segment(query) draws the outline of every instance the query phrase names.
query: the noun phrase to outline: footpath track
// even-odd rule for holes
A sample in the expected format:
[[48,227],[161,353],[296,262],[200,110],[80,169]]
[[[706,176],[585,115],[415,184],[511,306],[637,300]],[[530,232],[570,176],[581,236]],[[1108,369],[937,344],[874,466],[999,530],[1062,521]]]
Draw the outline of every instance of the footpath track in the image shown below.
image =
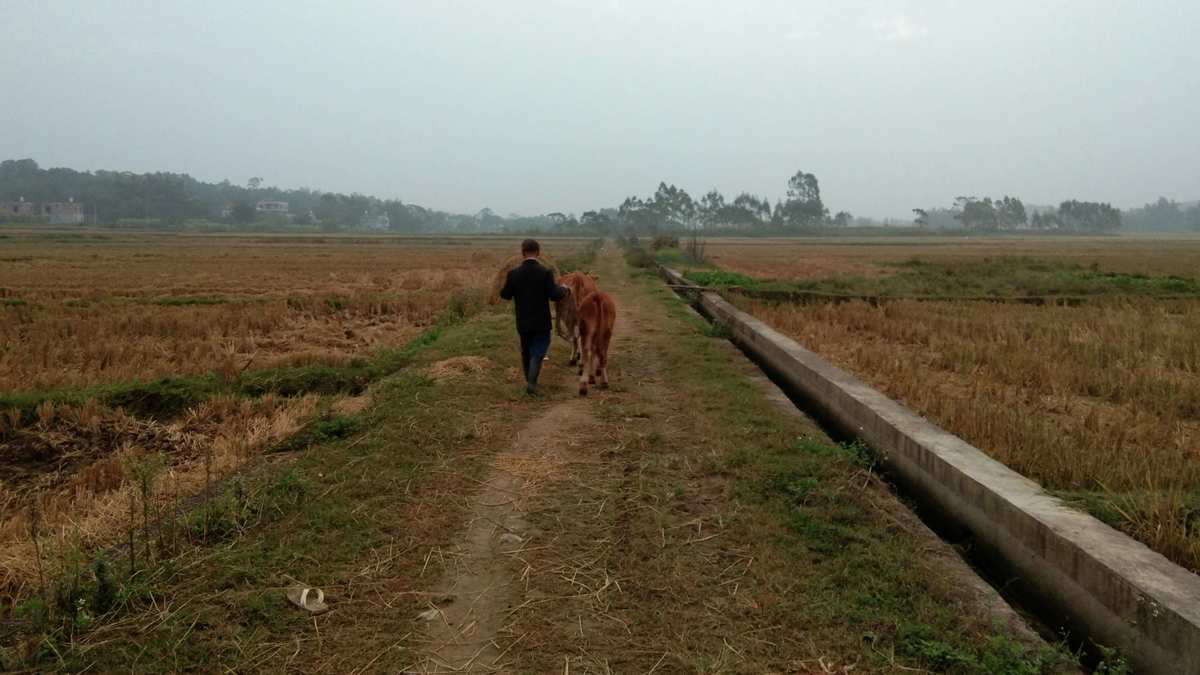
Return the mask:
[[[578,398],[565,343],[555,339],[538,398],[521,391],[511,315],[496,310],[455,328],[420,355],[413,369],[379,385],[363,437],[312,451],[293,467],[299,481],[320,480],[301,508],[190,564],[187,575],[157,590],[177,608],[169,617],[111,628],[88,654],[99,671],[139,658],[140,670],[216,669],[315,672],[501,673],[864,673],[917,669],[947,672],[1057,672],[1071,667],[1060,651],[1045,644],[887,489],[860,450],[835,445],[724,339],[706,334],[706,324],[652,275],[629,269],[615,250],[603,249],[594,264],[600,286],[615,297],[619,314],[610,358],[613,387]],[[280,591],[294,578],[325,589],[331,611],[308,617],[285,602]],[[226,580],[234,561],[244,574]]]
[[[899,666],[885,650],[866,660],[858,651],[821,645],[822,629],[796,629],[826,614],[830,598],[778,597],[802,586],[805,570],[788,573],[786,563],[762,536],[775,530],[741,505],[735,480],[724,468],[731,452],[754,452],[752,432],[743,448],[727,447],[721,433],[706,431],[724,424],[719,410],[677,372],[687,367],[688,343],[678,339],[698,327],[662,306],[673,299],[634,279],[611,250],[599,262],[600,285],[614,295],[620,311],[613,352],[614,391],[595,390],[588,400],[573,397],[572,373],[555,360],[544,406],[517,434],[511,447],[494,456],[436,590],[425,628],[416,634],[411,672],[830,672],[871,670],[861,661],[887,659],[885,670]],[[859,466],[838,487],[866,499],[887,524],[876,536],[906,538],[898,547],[922,555],[921,566],[948,601],[1029,643],[1037,642],[1005,604]],[[711,339],[696,359],[722,359],[750,387],[744,395],[769,400],[766,406],[811,446],[830,446],[830,440],[724,341]],[[842,550],[848,570],[859,553],[853,546]],[[780,608],[805,608],[795,616],[777,617]]]

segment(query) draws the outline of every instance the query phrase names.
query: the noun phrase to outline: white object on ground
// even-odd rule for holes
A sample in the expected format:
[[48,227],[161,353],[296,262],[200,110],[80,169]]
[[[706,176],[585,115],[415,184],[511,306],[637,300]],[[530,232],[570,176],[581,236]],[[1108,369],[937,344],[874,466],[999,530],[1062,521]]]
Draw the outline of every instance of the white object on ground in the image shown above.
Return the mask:
[[[287,597],[290,602],[299,607],[311,613],[320,613],[329,609],[327,604],[324,601],[325,596],[322,590],[318,588],[313,588],[298,586],[290,588],[287,592]],[[316,598],[310,596],[311,591],[316,591]]]

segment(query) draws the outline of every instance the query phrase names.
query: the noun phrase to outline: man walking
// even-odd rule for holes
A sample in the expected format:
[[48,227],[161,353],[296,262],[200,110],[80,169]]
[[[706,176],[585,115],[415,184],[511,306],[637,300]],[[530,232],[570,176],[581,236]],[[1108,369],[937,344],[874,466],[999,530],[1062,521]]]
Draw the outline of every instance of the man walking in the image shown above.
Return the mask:
[[543,359],[551,342],[551,316],[548,302],[562,300],[569,292],[567,288],[556,283],[553,272],[539,263],[540,245],[534,239],[526,239],[521,244],[522,263],[508,273],[505,284],[499,294],[503,300],[514,300],[517,329],[520,340],[522,365],[527,385],[526,392],[534,395]]

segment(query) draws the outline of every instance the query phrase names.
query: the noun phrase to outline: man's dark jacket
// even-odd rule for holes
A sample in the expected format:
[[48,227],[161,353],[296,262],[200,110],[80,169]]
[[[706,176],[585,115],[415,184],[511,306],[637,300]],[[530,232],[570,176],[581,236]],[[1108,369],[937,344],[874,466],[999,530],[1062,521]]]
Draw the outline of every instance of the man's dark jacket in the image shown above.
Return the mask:
[[500,297],[506,300],[514,299],[517,328],[518,332],[549,332],[552,326],[548,301],[557,301],[565,297],[567,290],[556,283],[553,273],[534,259],[526,259],[523,263],[508,273],[504,287],[500,292]]

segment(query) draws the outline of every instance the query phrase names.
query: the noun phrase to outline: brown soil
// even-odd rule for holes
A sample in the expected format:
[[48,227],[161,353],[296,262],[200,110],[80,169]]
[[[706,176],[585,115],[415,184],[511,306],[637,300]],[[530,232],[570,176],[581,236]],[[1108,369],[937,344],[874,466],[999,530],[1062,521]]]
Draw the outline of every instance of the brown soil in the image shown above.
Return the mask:
[[523,596],[522,580],[528,568],[521,558],[526,548],[541,545],[539,533],[531,528],[525,517],[528,503],[543,483],[557,478],[582,440],[581,433],[592,420],[587,407],[580,401],[567,401],[555,405],[523,427],[511,448],[495,457],[481,489],[473,498],[466,526],[455,549],[447,553],[452,561],[448,574],[441,580],[420,620],[428,623],[423,632],[421,660],[412,672],[431,673],[495,670],[504,654],[497,637]]
[[144,452],[163,451],[182,458],[190,458],[198,453],[202,439],[195,435],[170,427],[125,416],[119,413],[111,413],[102,417],[98,416],[83,422],[61,419],[52,424],[17,430],[7,439],[0,440],[0,446],[4,451],[4,461],[0,463],[0,485],[13,493],[38,490],[53,491],[77,479],[80,471],[97,460],[114,454],[123,447],[135,447]]

